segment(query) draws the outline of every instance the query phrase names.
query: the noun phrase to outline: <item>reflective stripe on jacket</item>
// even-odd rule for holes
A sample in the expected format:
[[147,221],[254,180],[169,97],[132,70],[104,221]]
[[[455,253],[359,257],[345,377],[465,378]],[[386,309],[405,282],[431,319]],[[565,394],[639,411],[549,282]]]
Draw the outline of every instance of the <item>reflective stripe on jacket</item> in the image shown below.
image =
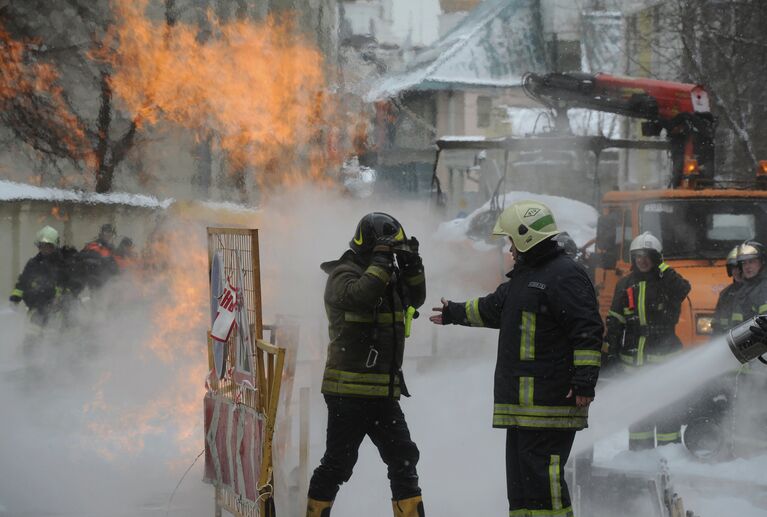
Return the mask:
[[680,315],[681,305],[691,288],[689,282],[666,264],[662,262],[658,267],[646,273],[634,271],[619,281],[616,286],[611,307],[607,317],[607,337],[610,355],[618,356],[626,366],[638,367],[648,363],[658,363],[664,361],[682,349],[681,342],[674,332]]
[[347,251],[339,260],[325,263],[321,267],[328,275],[324,297],[330,337],[321,393],[342,396],[399,398],[401,394],[406,394],[401,371],[405,338],[405,309],[403,300],[415,307],[421,306],[425,299],[425,284],[423,268],[419,259],[406,270],[399,273],[384,255],[374,255],[370,262],[366,263],[352,251]]
[[593,286],[584,269],[561,251],[546,242],[537,246],[515,265],[507,282],[499,286],[494,293],[462,303],[449,302],[447,310],[449,322],[469,326],[499,328],[498,357],[495,374],[493,426],[502,428],[581,429],[587,426],[588,409],[575,407],[575,396],[566,397],[571,389],[578,395],[593,396],[601,361],[601,347],[603,327]]

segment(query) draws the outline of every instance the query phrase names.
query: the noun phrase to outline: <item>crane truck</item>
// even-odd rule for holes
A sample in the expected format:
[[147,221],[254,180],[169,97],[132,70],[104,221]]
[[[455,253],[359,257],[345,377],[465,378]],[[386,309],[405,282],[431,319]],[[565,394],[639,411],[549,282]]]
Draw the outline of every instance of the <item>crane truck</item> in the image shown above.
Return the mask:
[[[527,74],[523,79],[523,88],[528,95],[555,111],[557,123],[553,132],[525,137],[484,138],[447,136],[437,140],[437,156],[434,173],[435,190],[441,195],[437,171],[441,152],[453,150],[502,151],[506,162],[495,195],[507,179],[510,156],[535,149],[588,150],[598,157],[607,149],[667,150],[671,157],[671,180],[667,187],[607,192],[596,203],[599,212],[593,270],[602,316],[607,315],[617,281],[630,271],[629,246],[634,237],[648,230],[662,241],[666,262],[691,282],[692,289],[682,308],[677,333],[686,348],[707,341],[712,335],[712,319],[719,292],[730,283],[724,266],[727,252],[748,238],[767,243],[767,162],[762,162],[752,181],[719,181],[715,179],[714,140],[715,119],[710,111],[708,94],[702,85],[600,74],[571,73]],[[572,135],[566,122],[569,108],[587,108],[642,120],[642,136],[665,135],[666,139],[635,139]],[[599,179],[599,169],[594,171],[595,186]]]

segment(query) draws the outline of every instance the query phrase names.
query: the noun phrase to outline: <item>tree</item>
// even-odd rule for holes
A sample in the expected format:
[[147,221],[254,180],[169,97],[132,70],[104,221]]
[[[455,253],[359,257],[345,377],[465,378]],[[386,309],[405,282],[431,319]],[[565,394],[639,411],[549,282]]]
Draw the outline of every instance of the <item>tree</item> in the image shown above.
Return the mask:
[[110,82],[112,67],[107,61],[94,57],[103,50],[104,37],[112,23],[109,1],[63,0],[52,5],[44,0],[11,1],[0,9],[0,101],[2,105],[1,122],[18,140],[34,149],[36,156],[63,175],[68,162],[78,172],[92,172],[93,179],[85,178],[87,183],[92,183],[97,192],[111,191],[116,168],[136,143],[136,123],[115,110]]
[[764,28],[767,17],[767,3],[760,0],[670,0],[634,15],[628,52],[631,61],[629,70],[660,79],[684,81],[703,84],[709,93],[713,112],[718,121],[716,140],[717,156],[717,173],[721,176],[733,178],[751,176],[760,159],[767,159],[767,142],[762,137],[767,129],[767,90],[764,85],[767,78],[767,33]]

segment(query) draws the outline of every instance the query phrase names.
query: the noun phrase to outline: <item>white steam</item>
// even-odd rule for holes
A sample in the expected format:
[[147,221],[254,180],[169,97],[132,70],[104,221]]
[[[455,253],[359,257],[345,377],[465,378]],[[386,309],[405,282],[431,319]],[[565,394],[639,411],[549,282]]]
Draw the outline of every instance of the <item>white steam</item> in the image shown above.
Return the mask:
[[[207,279],[198,257],[206,258],[205,227],[216,221],[189,223],[169,221],[169,235],[181,235],[181,241],[170,238],[170,269],[156,269],[142,280],[116,283],[80,314],[80,331],[49,336],[33,364],[21,356],[25,314],[1,307],[0,396],[4,426],[0,448],[0,515],[164,515],[171,494],[182,474],[202,449],[202,402],[206,369]],[[442,297],[459,300],[488,293],[502,280],[506,260],[498,250],[480,250],[465,242],[443,242],[432,237],[442,218],[431,213],[426,202],[356,200],[312,189],[296,189],[270,199],[251,226],[259,228],[264,323],[286,316],[302,326],[292,405],[280,407],[278,434],[277,511],[280,516],[301,516],[303,494],[286,490],[298,480],[298,389],[311,388],[309,476],[324,452],[326,408],[319,392],[327,335],[322,296],[326,278],[318,264],[338,258],[347,247],[359,218],[369,211],[389,211],[420,241],[427,277],[427,300],[408,340],[404,372],[413,397],[401,401],[413,438],[422,453],[418,466],[428,516],[503,515],[508,511],[505,484],[504,431],[491,429],[493,376],[498,332],[484,329],[436,328],[426,318]],[[664,368],[599,391],[592,412],[590,431],[581,432],[575,447],[580,450],[659,407],[668,390],[682,395],[724,370],[729,351],[715,342]],[[341,488],[333,515],[391,516],[390,493],[385,466],[368,440],[364,441],[352,480]],[[200,516],[212,514],[213,490],[202,482],[201,458],[175,493],[169,515]],[[186,299],[175,297],[179,272],[195,288]],[[695,494],[687,505],[703,517],[714,517],[695,504]],[[183,308],[181,320],[167,312],[169,305]],[[708,494],[707,507],[721,508],[720,500]],[[737,515],[751,516],[746,509]]]

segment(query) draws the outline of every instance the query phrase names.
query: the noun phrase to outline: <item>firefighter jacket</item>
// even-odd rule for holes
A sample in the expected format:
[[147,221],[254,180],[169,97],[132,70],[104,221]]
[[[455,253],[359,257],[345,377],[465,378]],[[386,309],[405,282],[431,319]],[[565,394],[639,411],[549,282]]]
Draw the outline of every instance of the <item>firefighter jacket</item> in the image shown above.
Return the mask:
[[690,283],[664,262],[647,273],[633,271],[618,282],[607,318],[607,340],[609,348],[608,354],[612,356],[618,355],[623,365],[636,367],[651,363],[661,363],[672,354],[681,351],[683,345],[675,333],[675,327],[679,319],[682,303],[691,289]]
[[734,326],[758,314],[763,314],[767,313],[767,267],[763,267],[759,274],[750,279],[743,279],[741,283],[741,287],[733,297],[732,310],[729,323],[730,327]]
[[83,281],[91,288],[96,288],[100,287],[111,277],[115,275],[119,272],[117,262],[115,261],[113,247],[108,243],[97,239],[97,240],[87,243],[80,253],[79,261],[81,266]]
[[418,256],[400,271],[386,254],[377,253],[367,262],[349,249],[339,260],[324,263],[320,266],[328,275],[324,297],[330,337],[322,387],[322,394],[361,397],[387,397],[398,399],[401,394],[408,396],[401,369],[404,350],[406,317],[412,317],[414,308],[408,311],[408,306],[419,308],[425,300],[425,277],[421,261]]
[[62,252],[58,249],[52,253],[47,255],[39,253],[33,257],[27,262],[10,296],[22,299],[29,309],[40,311],[48,309],[67,286],[68,281],[67,268]]
[[586,271],[552,241],[544,241],[519,257],[506,282],[502,284],[491,294],[461,303],[449,302],[443,313],[443,323],[500,329],[494,383],[494,404],[493,427],[504,428],[577,430],[587,427],[588,409],[575,407],[575,396],[567,397],[570,390],[576,395],[593,396],[601,362],[600,351],[603,326],[594,289]]
[[732,315],[734,305],[737,299],[738,292],[742,286],[742,282],[733,282],[720,292],[715,309],[712,322],[713,332],[719,334],[730,328],[730,319]]

